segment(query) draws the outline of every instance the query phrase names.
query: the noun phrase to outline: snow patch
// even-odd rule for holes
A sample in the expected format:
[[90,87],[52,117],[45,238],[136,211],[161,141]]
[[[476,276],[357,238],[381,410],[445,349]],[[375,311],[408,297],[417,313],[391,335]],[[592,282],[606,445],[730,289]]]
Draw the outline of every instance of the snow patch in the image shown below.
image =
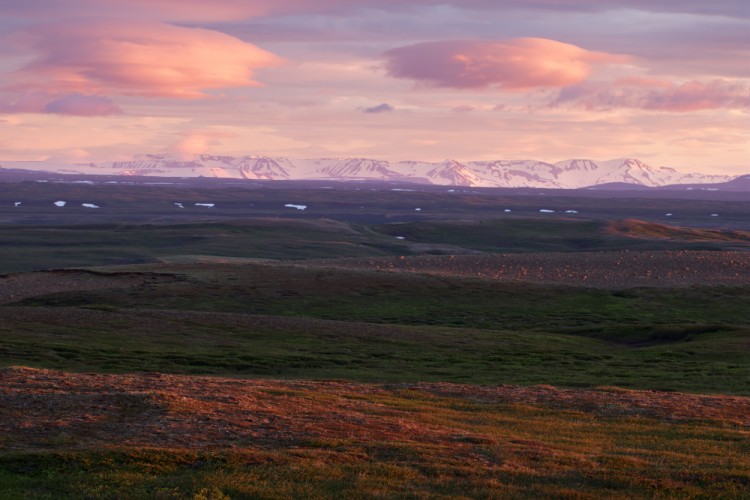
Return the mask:
[[539,212],[542,213],[555,213],[555,211],[554,210],[544,209],[540,209]]
[[288,208],[293,208],[298,210],[302,210],[302,211],[307,209],[307,205],[287,204],[283,205]]
[[420,208],[416,208],[413,210],[418,211],[422,211],[422,209]]
[[507,213],[511,213],[511,210],[509,209],[505,209],[504,212]]
[[175,201],[174,205],[179,208],[184,209],[184,205],[182,203],[176,202]]
[[14,205],[16,207],[20,206],[23,203],[21,202],[15,202]]
[[666,213],[665,215],[666,217],[670,217],[674,214],[670,213]]
[[405,240],[405,237],[401,236],[395,236],[395,239],[401,240]]
[[710,215],[713,217],[718,217],[719,215],[718,213],[714,213]]
[[565,213],[570,214],[578,214],[578,211],[574,210],[568,210],[566,211],[565,212]]
[[54,202],[54,205],[58,207],[63,207],[65,206],[67,202],[65,201],[58,201]]
[[195,203],[195,206],[199,206],[209,208],[214,208],[216,204],[212,203]]
[[86,208],[96,209],[100,208],[99,206],[94,204],[88,203],[83,203],[82,206]]

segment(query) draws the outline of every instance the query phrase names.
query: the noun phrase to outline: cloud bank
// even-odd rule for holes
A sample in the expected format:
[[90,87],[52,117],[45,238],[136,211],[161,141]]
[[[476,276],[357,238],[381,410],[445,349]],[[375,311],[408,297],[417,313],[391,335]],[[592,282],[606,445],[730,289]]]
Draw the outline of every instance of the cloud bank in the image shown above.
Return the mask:
[[610,85],[582,85],[562,89],[553,104],[554,106],[567,105],[593,110],[625,108],[682,113],[714,109],[750,109],[750,84],[719,79],[703,82],[694,80],[681,83],[674,83],[669,81],[654,79],[631,78],[618,81]]
[[626,9],[653,12],[686,13],[700,15],[721,15],[749,18],[750,13],[745,0],[714,0],[710,2],[698,0],[600,0],[596,2],[571,0],[255,0],[215,0],[208,2],[201,0],[56,0],[52,3],[48,0],[0,0],[0,10],[12,16],[54,19],[69,16],[71,12],[83,12],[86,16],[116,15],[120,17],[142,17],[170,21],[191,21],[208,22],[246,19],[260,16],[294,14],[345,10],[354,8],[401,9],[417,6],[449,5],[458,8],[480,9],[500,12],[510,9],[544,12],[595,12]]
[[74,93],[65,95],[51,94],[41,91],[27,91],[13,102],[7,103],[0,102],[0,113],[37,113],[79,116],[104,116],[121,114],[122,110],[110,99],[104,96],[78,94]]

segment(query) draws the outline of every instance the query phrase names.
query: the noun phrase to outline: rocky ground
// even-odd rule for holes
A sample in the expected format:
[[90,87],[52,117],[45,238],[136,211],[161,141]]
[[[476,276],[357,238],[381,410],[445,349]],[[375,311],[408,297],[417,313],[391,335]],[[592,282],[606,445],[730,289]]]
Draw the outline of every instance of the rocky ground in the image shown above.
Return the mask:
[[15,302],[26,298],[66,291],[140,287],[159,282],[176,280],[175,276],[156,273],[134,273],[126,272],[104,273],[82,270],[54,270],[0,275],[0,304]]
[[395,272],[415,272],[477,277],[505,281],[517,281],[537,283],[553,283],[611,289],[620,289],[645,286],[674,287],[696,285],[739,285],[750,284],[750,253],[741,252],[685,251],[620,251],[606,252],[457,255],[425,256],[406,256],[381,258],[322,260],[304,264],[359,269],[373,269]]

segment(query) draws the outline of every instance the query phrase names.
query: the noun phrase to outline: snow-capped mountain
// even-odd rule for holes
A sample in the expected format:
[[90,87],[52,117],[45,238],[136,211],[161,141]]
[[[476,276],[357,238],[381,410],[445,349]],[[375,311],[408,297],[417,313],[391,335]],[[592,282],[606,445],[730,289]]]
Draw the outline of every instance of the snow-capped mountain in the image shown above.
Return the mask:
[[402,179],[406,176],[397,171],[393,170],[389,162],[362,158],[347,158],[343,159],[325,159],[314,162],[319,165],[318,172],[326,178],[335,179],[368,179],[387,180]]
[[432,168],[426,173],[426,177],[434,184],[442,184],[462,186],[480,186],[484,184],[484,180],[475,172],[469,167],[454,160],[447,160],[438,164]]
[[338,158],[294,159],[259,156],[240,156],[195,155],[189,158],[178,158],[165,154],[137,155],[132,161],[69,164],[50,162],[0,162],[0,168],[16,168],[70,174],[85,174],[172,177],[200,177],[272,180],[401,181],[427,184],[478,187],[515,187],[573,189],[611,183],[622,183],[652,187],[676,184],[704,184],[730,182],[734,176],[683,173],[671,168],[650,166],[636,159],[622,159],[603,161],[584,159],[565,160],[554,164],[533,160],[508,160],[460,162],[451,159],[436,163],[413,161],[392,162],[365,158]]
[[532,160],[498,160],[489,162],[470,162],[470,166],[481,172],[486,172],[485,178],[498,187],[526,187],[565,188],[569,186],[559,180],[556,167],[548,163]]
[[225,169],[221,172],[226,172],[226,177],[233,177],[231,167],[236,165],[242,178],[249,179],[278,180],[288,180],[291,176],[290,172],[294,170],[294,165],[288,159],[276,159],[268,157],[245,157],[236,162],[229,158],[226,162],[228,169]]

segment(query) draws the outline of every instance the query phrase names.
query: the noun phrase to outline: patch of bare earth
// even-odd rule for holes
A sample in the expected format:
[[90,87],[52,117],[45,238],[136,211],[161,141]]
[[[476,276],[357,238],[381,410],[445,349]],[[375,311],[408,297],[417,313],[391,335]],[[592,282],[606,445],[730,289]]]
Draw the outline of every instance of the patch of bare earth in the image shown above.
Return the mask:
[[[546,386],[504,386],[490,387],[437,383],[382,385],[342,382],[250,380],[210,377],[155,374],[74,374],[47,370],[16,367],[0,371],[0,451],[37,449],[135,446],[202,449],[247,447],[276,448],[314,440],[344,439],[360,443],[385,441],[428,444],[458,451],[462,444],[456,442],[457,429],[449,424],[430,420],[430,411],[416,411],[408,405],[388,403],[392,401],[452,401],[473,404],[521,404],[544,408],[573,410],[589,414],[595,418],[643,417],[671,422],[711,421],[720,426],[750,427],[750,398],[639,391],[603,388],[594,390],[562,389]],[[492,441],[492,436],[460,434],[462,443]]]
[[356,269],[371,269],[392,272],[410,272],[477,277],[502,281],[541,283],[552,283],[610,289],[618,289],[647,286],[658,287],[674,287],[696,285],[750,285],[750,253],[717,251],[617,251],[608,252],[457,255],[433,256],[409,256],[362,259],[342,259],[303,264]]

